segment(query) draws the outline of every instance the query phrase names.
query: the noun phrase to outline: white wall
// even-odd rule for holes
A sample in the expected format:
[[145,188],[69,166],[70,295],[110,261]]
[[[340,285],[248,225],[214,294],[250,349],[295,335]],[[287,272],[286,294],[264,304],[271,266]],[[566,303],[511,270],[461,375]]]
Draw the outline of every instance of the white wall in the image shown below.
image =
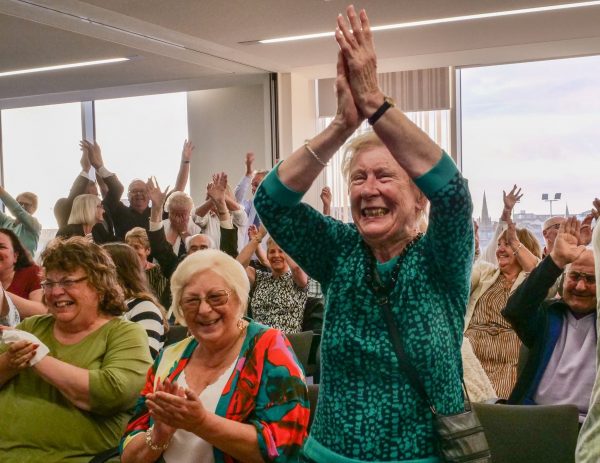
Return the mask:
[[233,189],[246,170],[244,162],[246,152],[252,151],[256,154],[255,169],[271,168],[270,109],[269,105],[268,76],[262,84],[188,92],[188,124],[189,136],[196,148],[190,174],[191,194],[197,205],[205,199],[206,185],[210,180],[213,173],[224,170],[228,175],[230,185]]
[[[290,73],[292,74],[279,74],[278,79],[280,150],[281,159],[285,159],[295,150],[302,147],[305,141],[314,137],[317,133],[317,122],[315,81],[300,74]],[[324,185],[321,176],[313,184],[311,188],[304,197],[303,201],[320,210],[322,208],[319,196],[321,190]]]

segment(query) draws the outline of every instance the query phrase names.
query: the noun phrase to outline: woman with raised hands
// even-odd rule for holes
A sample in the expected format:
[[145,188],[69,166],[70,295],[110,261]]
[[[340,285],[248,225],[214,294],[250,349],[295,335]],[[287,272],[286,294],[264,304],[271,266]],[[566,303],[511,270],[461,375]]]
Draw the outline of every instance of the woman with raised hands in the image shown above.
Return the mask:
[[[467,185],[451,158],[400,111],[378,86],[373,39],[365,10],[357,14],[351,5],[347,10],[348,22],[338,15],[335,37],[340,48],[336,82],[338,110],[331,124],[274,168],[261,184],[253,201],[264,224],[275,241],[312,277],[321,282],[327,305],[321,345],[322,372],[319,399],[314,420],[304,451],[307,460],[350,462],[384,461],[438,462],[432,413],[399,367],[383,312],[388,308],[409,360],[418,371],[435,406],[441,415],[463,412],[461,348],[463,324],[473,255],[472,205]],[[375,130],[350,142],[343,169],[348,182],[353,224],[344,224],[299,202],[332,157],[366,118]],[[429,222],[425,235],[419,228],[429,200],[431,204]]]

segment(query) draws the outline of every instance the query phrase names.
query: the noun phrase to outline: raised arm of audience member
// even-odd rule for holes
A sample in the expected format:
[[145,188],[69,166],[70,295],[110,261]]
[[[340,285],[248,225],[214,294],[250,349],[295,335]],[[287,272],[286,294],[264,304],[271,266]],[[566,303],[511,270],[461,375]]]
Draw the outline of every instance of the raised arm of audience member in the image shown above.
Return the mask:
[[106,185],[107,189],[106,195],[104,197],[104,202],[109,209],[109,210],[113,210],[120,205],[122,205],[121,200],[124,191],[124,187],[115,174],[109,171],[104,165],[101,149],[97,142],[92,143],[86,140],[81,142],[82,148],[87,153],[90,163],[96,169],[97,178],[102,178]]
[[196,208],[195,213],[196,216],[202,217],[206,216],[212,208],[213,204],[212,200],[208,199],[206,201]]
[[[42,227],[39,221],[32,215],[37,208],[37,196],[32,193],[23,193],[18,196],[16,200],[0,185],[0,199],[15,217],[15,221],[0,210],[0,228],[9,228],[13,229],[19,238],[31,253],[33,255],[36,249]],[[17,226],[22,223],[22,227]]]
[[246,168],[244,177],[240,181],[236,187],[234,191],[234,195],[237,202],[240,203],[244,200],[250,186],[254,171],[253,167],[253,163],[255,159],[254,153],[248,152],[245,157],[245,164]]
[[497,265],[498,263],[496,255],[497,243],[500,236],[506,229],[509,221],[512,221],[512,212],[515,205],[520,199],[522,196],[521,189],[514,185],[510,192],[508,194],[503,190],[503,210],[493,235],[486,246],[481,252],[481,260]]
[[308,284],[308,276],[294,260],[286,253],[284,253],[285,259],[292,273],[292,276],[295,283],[299,288],[305,288]]
[[586,250],[585,246],[578,244],[580,224],[576,218],[572,217],[561,224],[552,252],[537,266],[509,298],[506,307],[502,310],[502,314],[511,324],[525,345],[530,346],[533,342],[533,338],[543,331],[532,321],[537,315],[537,310],[541,303],[546,299],[548,292],[567,265],[575,261]]
[[104,199],[108,193],[108,187],[106,183],[103,178],[99,175],[95,177],[100,191],[101,197]]
[[539,262],[539,258],[532,253],[528,248],[521,243],[517,235],[515,223],[510,218],[507,223],[508,227],[506,236],[507,236],[508,243],[512,250],[521,268],[526,272],[531,272]]
[[180,166],[176,180],[174,191],[184,191],[184,190],[189,178],[190,166],[193,151],[195,147],[192,142],[185,139],[181,155],[181,161]]
[[148,180],[147,185],[148,194],[152,203],[151,213],[149,225],[148,238],[150,243],[151,253],[158,262],[162,273],[165,278],[170,278],[177,266],[179,262],[178,256],[173,251],[172,245],[167,241],[162,221],[162,217],[163,205],[167,196],[168,186],[163,192],[154,178]]
[[58,199],[54,207],[54,214],[57,222],[58,228],[64,228],[68,223],[68,219],[70,215],[75,197],[87,193],[93,194],[94,184],[89,177],[89,173],[91,166],[87,152],[87,149],[81,140],[80,145],[82,152],[80,163],[82,169],[80,173],[73,182],[68,197]]
[[[262,225],[258,228],[254,225],[249,225],[248,230],[249,240],[247,245],[241,250],[237,258],[238,261],[247,269],[253,254],[257,252],[261,247],[260,245],[267,233],[266,229]],[[265,261],[267,260],[265,256]]]
[[213,203],[217,212],[221,227],[230,229],[233,228],[233,224],[229,210],[227,206],[226,196],[227,182],[227,175],[223,172],[219,173],[213,174],[213,181],[208,184],[207,189],[207,196]]
[[325,186],[322,190],[320,196],[323,205],[322,210],[323,214],[327,216],[331,216],[331,206],[332,196],[331,189],[327,186]]

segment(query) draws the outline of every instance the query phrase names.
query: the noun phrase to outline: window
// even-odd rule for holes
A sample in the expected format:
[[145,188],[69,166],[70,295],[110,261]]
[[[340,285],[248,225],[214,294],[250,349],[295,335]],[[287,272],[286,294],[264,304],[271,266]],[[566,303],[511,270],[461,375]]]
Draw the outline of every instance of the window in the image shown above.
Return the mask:
[[[79,162],[81,155],[79,144],[81,137],[81,111],[79,103],[65,104],[2,110],[2,137],[4,180],[5,188],[13,197],[24,191],[31,191],[37,194],[39,198],[38,210],[35,215],[41,223],[44,229],[56,229],[57,225],[52,210],[57,199],[68,195],[70,187],[81,169]],[[40,242],[45,241],[43,236]]]
[[[462,102],[462,160],[463,174],[468,178],[474,205],[474,216],[481,221],[480,227],[482,247],[491,235],[494,221],[498,220],[502,207],[502,190],[508,191],[514,183],[523,188],[524,196],[514,211],[517,224],[534,232],[542,244],[541,225],[550,215],[551,206],[553,215],[563,215],[567,212],[582,217],[590,210],[593,198],[599,196],[597,174],[600,170],[600,157],[597,153],[597,134],[600,123],[600,84],[597,79],[600,68],[600,57],[588,57],[464,69],[460,71]],[[544,193],[552,200],[561,192],[560,200],[550,202],[541,198]],[[486,196],[488,220],[483,209],[484,191]]]
[[187,93],[166,94],[95,101],[96,138],[101,147],[106,166],[110,171],[116,173],[125,187],[125,197],[128,184],[134,179],[138,178],[144,180],[154,175],[163,189],[167,186],[174,186],[179,167],[183,144],[188,135],[187,124]]

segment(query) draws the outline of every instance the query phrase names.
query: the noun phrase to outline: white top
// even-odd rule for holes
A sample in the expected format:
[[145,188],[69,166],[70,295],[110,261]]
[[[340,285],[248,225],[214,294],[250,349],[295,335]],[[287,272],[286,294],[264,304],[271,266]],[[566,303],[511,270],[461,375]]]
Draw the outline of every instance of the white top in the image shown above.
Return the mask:
[[[195,235],[201,233],[201,228],[193,221],[190,216],[187,227],[187,232],[190,236]],[[162,220],[162,222],[164,229],[165,236],[167,237],[171,229],[171,223],[169,219]],[[181,237],[178,235],[172,247],[175,255],[178,255],[181,242]]]
[[[211,211],[202,217],[196,216],[196,222],[201,228],[203,233],[211,237],[214,241],[217,249],[220,249],[220,238],[221,234],[220,231],[221,223],[217,215],[212,211]],[[230,211],[230,214],[233,225],[237,226],[238,236],[238,249],[245,229],[247,230],[246,224],[247,218],[245,211],[241,208],[235,211]]]
[[595,318],[593,312],[577,320],[571,312],[567,310],[561,332],[533,399],[536,403],[542,405],[573,404],[578,407],[580,414],[580,422],[582,422],[587,414],[592,390],[596,374],[596,339]]
[[[178,429],[174,434],[168,448],[163,455],[165,462],[170,463],[214,463],[213,445],[192,433],[184,430]],[[208,412],[215,413],[218,402],[237,362],[237,357],[222,375],[212,384],[208,386],[200,393],[199,398],[204,407]],[[177,383],[181,386],[186,388],[188,387],[185,376],[185,368],[178,378]]]

